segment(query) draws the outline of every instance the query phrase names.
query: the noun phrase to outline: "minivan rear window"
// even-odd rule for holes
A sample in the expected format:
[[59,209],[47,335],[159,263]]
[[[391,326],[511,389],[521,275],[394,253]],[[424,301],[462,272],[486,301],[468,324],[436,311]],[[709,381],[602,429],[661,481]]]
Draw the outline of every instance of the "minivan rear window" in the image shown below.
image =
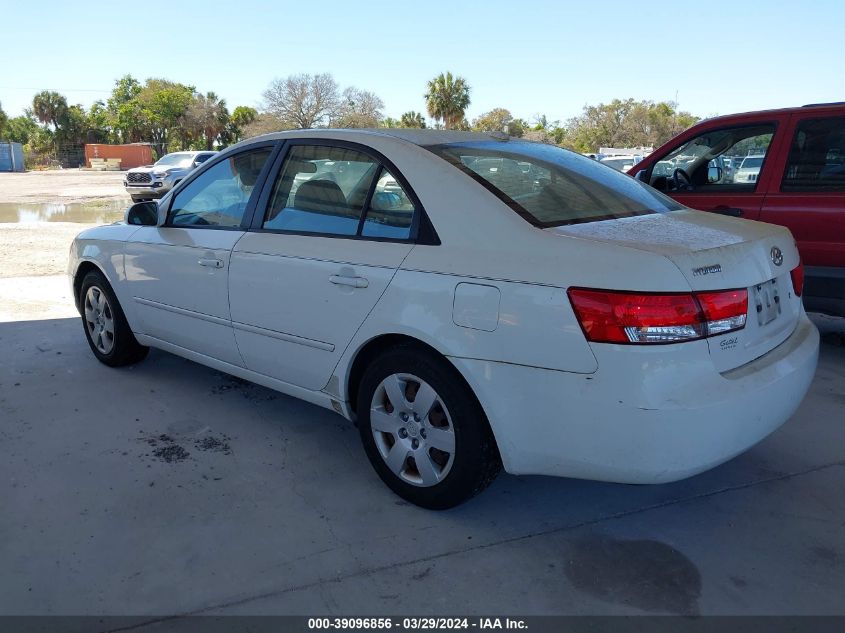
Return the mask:
[[427,146],[427,149],[465,173],[489,190],[530,223],[541,228],[659,213],[683,209],[682,205],[631,177],[610,169],[594,160],[552,145],[522,141],[478,141]]

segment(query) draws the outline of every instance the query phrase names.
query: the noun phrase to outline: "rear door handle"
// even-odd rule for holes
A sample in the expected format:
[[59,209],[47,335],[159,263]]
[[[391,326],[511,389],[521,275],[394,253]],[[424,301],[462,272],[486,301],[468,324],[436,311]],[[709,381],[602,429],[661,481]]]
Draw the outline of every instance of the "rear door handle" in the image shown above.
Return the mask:
[[368,281],[366,278],[358,277],[354,277],[335,275],[329,276],[329,281],[334,284],[350,286],[356,288],[364,288],[368,287]]
[[215,268],[222,268],[224,264],[222,260],[214,258],[202,258],[198,260],[198,265]]
[[720,206],[713,209],[714,212],[725,215],[736,217],[741,217],[743,214],[743,210],[739,208],[731,208],[724,206]]

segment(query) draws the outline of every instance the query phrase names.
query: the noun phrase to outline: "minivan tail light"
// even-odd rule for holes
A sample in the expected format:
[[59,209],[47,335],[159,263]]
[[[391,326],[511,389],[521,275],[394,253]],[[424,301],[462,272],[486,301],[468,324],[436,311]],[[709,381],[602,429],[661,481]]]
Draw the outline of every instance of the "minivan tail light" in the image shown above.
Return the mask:
[[671,343],[694,340],[735,330],[744,327],[747,315],[747,290],[743,289],[701,293],[639,293],[580,288],[569,288],[568,294],[579,322],[588,340],[595,342],[630,344]]
[[795,295],[798,297],[802,296],[804,281],[804,265],[800,260],[798,266],[791,270],[790,274]]

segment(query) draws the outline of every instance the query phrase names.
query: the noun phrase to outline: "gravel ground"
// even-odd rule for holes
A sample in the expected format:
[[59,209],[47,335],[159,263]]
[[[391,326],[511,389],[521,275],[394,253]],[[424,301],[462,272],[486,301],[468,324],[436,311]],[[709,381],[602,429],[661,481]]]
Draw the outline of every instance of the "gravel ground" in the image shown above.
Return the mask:
[[[63,274],[66,270],[68,250],[73,237],[84,229],[115,220],[130,201],[123,188],[124,172],[92,172],[69,169],[42,172],[0,173],[0,279]],[[38,221],[49,217],[52,221]]]
[[61,169],[63,170],[33,171],[21,173],[0,173],[0,202],[37,203],[41,202],[58,203],[69,203],[126,196],[122,183],[126,172],[103,172],[83,171],[76,169]]
[[69,247],[74,237],[83,230],[96,225],[90,224],[40,222],[23,224],[0,224],[0,279],[63,274],[67,269]]

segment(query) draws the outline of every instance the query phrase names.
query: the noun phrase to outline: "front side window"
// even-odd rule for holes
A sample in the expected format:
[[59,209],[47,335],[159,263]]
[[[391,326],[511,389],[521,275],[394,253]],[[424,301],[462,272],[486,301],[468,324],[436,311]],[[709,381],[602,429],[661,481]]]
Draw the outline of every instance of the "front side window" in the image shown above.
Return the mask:
[[340,147],[316,145],[292,146],[288,153],[274,188],[262,228],[288,231],[352,236],[358,234],[358,228],[374,180],[382,168],[374,159],[359,151]]
[[547,227],[656,213],[682,209],[681,205],[634,179],[584,156],[550,145],[520,141],[484,141],[430,146],[426,148],[476,180],[534,226]]
[[774,124],[757,125],[723,129],[706,132],[680,145],[656,163],[652,169],[650,184],[661,191],[672,191],[679,188],[701,192],[718,192],[728,186],[733,191],[754,190],[761,169],[775,130]]
[[785,192],[826,192],[845,191],[845,116],[820,119],[810,119],[802,121],[798,124],[792,143],[781,189]]
[[174,226],[194,226],[239,227],[255,185],[264,166],[271,153],[271,148],[266,147],[233,155],[215,164],[201,174],[175,196],[168,217],[168,224]]

